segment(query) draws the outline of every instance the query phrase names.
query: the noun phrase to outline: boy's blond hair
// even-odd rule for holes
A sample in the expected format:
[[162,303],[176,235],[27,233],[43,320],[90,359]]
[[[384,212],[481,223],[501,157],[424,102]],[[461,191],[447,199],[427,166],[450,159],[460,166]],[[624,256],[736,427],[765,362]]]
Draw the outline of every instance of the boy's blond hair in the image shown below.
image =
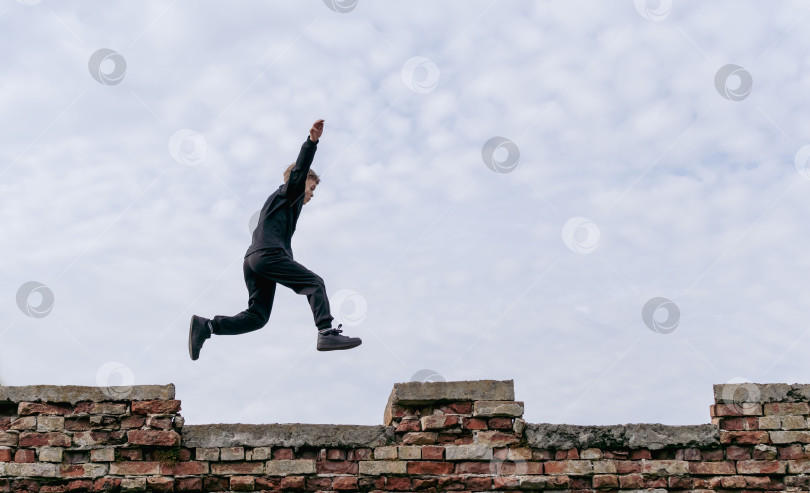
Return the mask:
[[[284,177],[285,184],[289,179],[290,174],[295,164],[293,161],[286,169],[283,175]],[[316,184],[320,184],[320,178],[315,171],[314,172],[311,168],[308,172],[307,178],[311,178],[315,180]]]

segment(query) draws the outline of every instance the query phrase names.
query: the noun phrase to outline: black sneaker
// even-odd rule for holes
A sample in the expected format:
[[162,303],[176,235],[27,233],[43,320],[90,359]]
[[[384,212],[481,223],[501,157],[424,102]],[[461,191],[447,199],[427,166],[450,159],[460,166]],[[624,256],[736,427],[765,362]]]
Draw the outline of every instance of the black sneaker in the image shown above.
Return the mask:
[[318,330],[317,350],[322,351],[341,350],[353,348],[360,345],[362,342],[360,338],[340,335],[342,324],[339,324],[337,328],[324,329]]
[[193,315],[191,318],[189,329],[189,353],[192,360],[197,360],[202,346],[205,340],[211,337],[211,331],[208,326],[209,320],[199,316]]

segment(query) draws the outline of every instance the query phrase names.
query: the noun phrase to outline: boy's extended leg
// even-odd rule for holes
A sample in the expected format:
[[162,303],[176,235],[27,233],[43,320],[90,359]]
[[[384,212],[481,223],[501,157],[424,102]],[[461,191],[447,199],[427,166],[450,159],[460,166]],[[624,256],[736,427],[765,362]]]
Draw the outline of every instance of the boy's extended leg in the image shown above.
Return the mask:
[[189,352],[192,360],[198,359],[202,345],[212,334],[223,335],[235,335],[253,331],[263,327],[268,321],[272,309],[276,286],[275,282],[257,275],[251,266],[250,255],[243,261],[243,270],[245,282],[249,293],[249,305],[248,309],[232,317],[216,316],[211,320],[194,315],[192,316],[189,331]]
[[340,335],[340,328],[331,328],[334,319],[331,315],[329,303],[324,282],[322,278],[281,251],[278,256],[278,260],[274,262],[262,262],[252,265],[258,275],[272,279],[277,283],[289,288],[298,294],[306,295],[312,311],[315,324],[319,331],[317,348],[322,351],[354,348],[362,343],[360,338],[344,336]]
[[[248,308],[235,316],[225,316],[217,315],[212,319],[213,327],[213,333],[217,335],[235,335],[242,334],[257,330],[263,327],[267,324],[272,310],[276,287],[275,281],[260,274],[255,268],[259,262],[259,253],[248,255],[243,264],[244,279],[249,293]],[[266,257],[265,261],[272,260]]]

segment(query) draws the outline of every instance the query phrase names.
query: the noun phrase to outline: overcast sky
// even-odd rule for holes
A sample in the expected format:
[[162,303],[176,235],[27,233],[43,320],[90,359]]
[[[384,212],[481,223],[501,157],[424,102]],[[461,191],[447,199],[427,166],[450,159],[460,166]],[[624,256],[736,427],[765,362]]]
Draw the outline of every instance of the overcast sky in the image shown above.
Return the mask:
[[[806,48],[810,6],[801,1],[448,1],[126,2],[0,1],[0,115],[0,228],[0,377],[6,385],[82,385],[175,384],[187,423],[378,423],[395,381],[513,379],[528,421],[571,424],[708,423],[713,383],[810,381],[808,214],[810,210],[810,57]],[[279,285],[269,323],[261,330],[238,336],[216,336],[205,343],[197,362],[187,356],[189,317],[237,314],[248,307],[241,262],[251,240],[251,218],[279,185],[316,119],[326,123],[312,167],[323,179],[302,213],[292,243],[295,259],[325,279],[336,323],[365,342],[355,350],[316,352],[316,331],[307,298]]]

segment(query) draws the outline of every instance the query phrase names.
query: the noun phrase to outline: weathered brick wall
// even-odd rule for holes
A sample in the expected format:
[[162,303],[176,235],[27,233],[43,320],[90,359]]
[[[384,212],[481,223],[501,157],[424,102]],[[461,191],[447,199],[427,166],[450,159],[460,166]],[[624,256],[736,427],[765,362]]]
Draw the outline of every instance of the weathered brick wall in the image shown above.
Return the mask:
[[396,383],[385,408],[382,426],[290,424],[247,425],[221,424],[184,426],[173,385],[118,388],[39,386],[0,388],[0,492],[19,491],[59,492],[80,491],[503,491],[527,490],[576,491],[718,491],[727,492],[810,491],[810,385],[764,384],[715,385],[710,424],[687,426],[633,424],[610,426],[581,426],[525,423],[522,402],[514,400],[513,381],[484,381],[466,382]]

